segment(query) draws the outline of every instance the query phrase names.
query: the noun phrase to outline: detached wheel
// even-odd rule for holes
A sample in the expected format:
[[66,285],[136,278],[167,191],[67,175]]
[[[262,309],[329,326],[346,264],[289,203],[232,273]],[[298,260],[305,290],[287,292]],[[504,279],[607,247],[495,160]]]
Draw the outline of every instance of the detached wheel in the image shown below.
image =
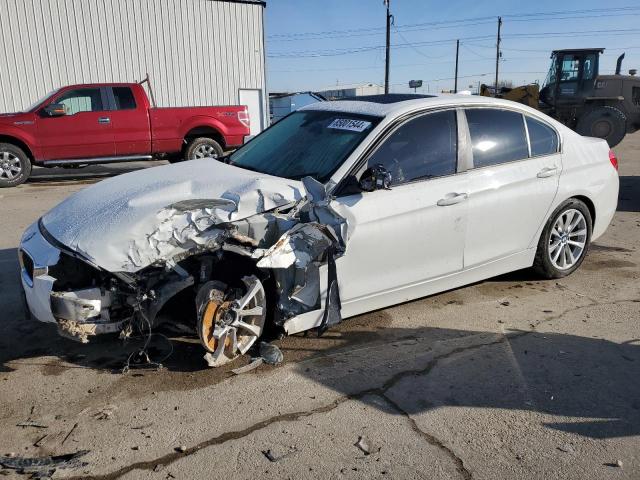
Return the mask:
[[613,147],[621,142],[626,134],[626,117],[624,113],[615,107],[607,106],[602,106],[593,109],[584,114],[578,121],[576,130],[580,135],[596,137],[605,139],[608,143],[610,147]]
[[217,159],[223,155],[223,150],[219,143],[212,139],[207,137],[201,137],[193,139],[189,142],[185,150],[185,159],[188,160],[207,158]]
[[540,238],[534,263],[534,270],[543,277],[548,279],[561,278],[573,273],[582,264],[588,249],[592,232],[592,220],[590,212],[584,203],[575,199],[570,199],[555,210],[548,221]]
[[22,149],[12,144],[0,143],[0,187],[13,187],[24,183],[30,175],[32,167],[30,159]]

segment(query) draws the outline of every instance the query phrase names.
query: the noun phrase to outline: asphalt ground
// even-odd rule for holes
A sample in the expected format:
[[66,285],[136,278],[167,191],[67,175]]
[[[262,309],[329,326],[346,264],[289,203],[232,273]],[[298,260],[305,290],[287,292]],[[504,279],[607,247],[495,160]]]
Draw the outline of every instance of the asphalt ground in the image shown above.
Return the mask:
[[[87,465],[56,470],[54,478],[249,478],[602,479],[639,479],[640,467],[640,134],[629,136],[615,149],[620,161],[621,190],[618,211],[607,233],[594,244],[579,271],[560,281],[541,281],[528,271],[517,272],[438,295],[349,319],[320,337],[299,335],[277,341],[286,358],[283,367],[264,366],[238,377],[229,371],[248,362],[244,358],[220,369],[207,368],[196,336],[168,330],[153,338],[149,352],[153,360],[162,360],[163,369],[136,369],[121,373],[128,355],[139,347],[140,339],[124,345],[109,338],[84,346],[57,336],[54,327],[27,319],[21,297],[16,249],[23,229],[68,195],[106,177],[163,162],[88,167],[80,170],[36,169],[32,180],[17,188],[0,190],[0,432],[0,456],[37,457],[90,450],[79,459]],[[15,471],[4,468],[0,473],[13,478]]]

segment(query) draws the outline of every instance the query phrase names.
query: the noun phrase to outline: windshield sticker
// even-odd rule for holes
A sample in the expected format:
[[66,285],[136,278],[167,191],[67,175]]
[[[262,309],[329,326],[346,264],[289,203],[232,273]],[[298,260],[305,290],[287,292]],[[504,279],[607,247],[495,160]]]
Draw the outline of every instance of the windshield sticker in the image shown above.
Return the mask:
[[366,121],[362,120],[344,119],[337,118],[326,128],[351,131],[358,132],[362,132],[371,126],[371,122]]

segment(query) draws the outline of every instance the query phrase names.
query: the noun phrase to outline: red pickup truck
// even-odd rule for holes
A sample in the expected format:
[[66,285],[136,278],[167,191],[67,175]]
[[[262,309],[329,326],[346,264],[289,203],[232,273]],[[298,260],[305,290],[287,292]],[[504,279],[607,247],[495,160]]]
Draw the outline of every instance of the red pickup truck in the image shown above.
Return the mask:
[[75,85],[64,87],[52,92],[22,113],[0,114],[0,187],[17,186],[29,177],[33,164],[48,167],[81,165],[166,158],[172,161],[210,157],[215,158],[225,150],[239,146],[249,134],[249,116],[245,106],[153,108],[141,83],[109,83]]

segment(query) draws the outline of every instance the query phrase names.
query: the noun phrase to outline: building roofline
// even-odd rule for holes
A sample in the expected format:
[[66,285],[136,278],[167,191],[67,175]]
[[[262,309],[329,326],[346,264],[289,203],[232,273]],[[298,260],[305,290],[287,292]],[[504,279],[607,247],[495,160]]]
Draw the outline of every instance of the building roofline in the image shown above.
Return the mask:
[[266,1],[262,0],[207,0],[210,1],[222,2],[231,3],[236,3],[254,5],[259,5],[263,7],[263,8],[266,7]]

